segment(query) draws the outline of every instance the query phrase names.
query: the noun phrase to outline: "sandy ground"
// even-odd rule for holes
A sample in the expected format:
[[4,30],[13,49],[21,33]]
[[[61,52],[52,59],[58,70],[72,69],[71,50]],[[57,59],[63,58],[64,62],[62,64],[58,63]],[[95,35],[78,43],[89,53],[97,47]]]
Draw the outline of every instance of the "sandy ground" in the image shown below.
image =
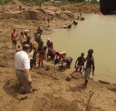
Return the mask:
[[[100,9],[95,7],[91,4],[79,4],[72,6],[64,6],[66,9],[66,11],[62,12],[59,6],[54,6],[49,2],[45,4],[41,8],[37,5],[33,3],[33,5],[27,4],[25,2],[25,5],[15,0],[14,1],[12,5],[12,2],[11,2],[4,6],[4,13],[3,10],[3,6],[0,6],[0,26],[1,24],[0,33],[0,39],[1,37],[0,46],[0,61],[1,59],[0,66],[0,101],[1,99],[0,106],[0,111],[56,111],[86,111],[88,100],[91,94],[90,91],[94,92],[93,93],[93,97],[92,95],[89,105],[88,111],[116,111],[116,86],[112,85],[107,85],[91,80],[89,81],[88,88],[83,88],[82,85],[84,81],[84,78],[75,79],[71,78],[71,80],[67,82],[67,73],[64,71],[58,71],[56,68],[56,72],[58,76],[58,80],[55,79],[54,72],[54,68],[53,66],[49,66],[49,71],[44,68],[37,69],[39,68],[35,67],[31,70],[31,72],[33,81],[32,86],[33,88],[38,90],[31,94],[22,94],[18,89],[18,82],[15,74],[14,63],[14,59],[15,49],[11,49],[11,44],[10,35],[12,31],[13,28],[16,28],[18,32],[19,33],[25,29],[30,29],[31,31],[31,37],[33,37],[33,34],[40,25],[44,32],[44,34],[48,34],[51,33],[53,28],[62,28],[62,24],[63,25],[68,22],[72,19],[76,19],[75,18],[71,11],[75,12],[79,10],[85,11],[85,6],[88,13],[94,13]],[[45,19],[47,16],[48,12],[54,12],[52,11],[56,11],[56,16],[54,17],[54,21],[50,21],[50,27],[47,27],[48,25]],[[19,11],[19,5],[20,5],[25,8],[25,11]],[[28,98],[24,100],[19,100],[26,95]],[[20,44],[20,41],[18,41],[18,44]]]

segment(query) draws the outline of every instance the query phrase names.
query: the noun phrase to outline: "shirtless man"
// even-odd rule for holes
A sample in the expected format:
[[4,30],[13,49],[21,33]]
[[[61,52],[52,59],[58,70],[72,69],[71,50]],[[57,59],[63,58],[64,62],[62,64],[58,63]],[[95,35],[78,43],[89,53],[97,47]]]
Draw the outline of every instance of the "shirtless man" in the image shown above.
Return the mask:
[[93,54],[93,49],[89,49],[88,52],[88,53],[87,57],[85,61],[86,61],[86,65],[84,77],[85,79],[84,87],[87,87],[88,82],[90,75],[91,71],[93,76],[94,76],[95,65],[94,64],[94,58],[92,54]]
[[84,70],[84,64],[85,58],[84,57],[84,53],[81,53],[81,56],[77,58],[76,63],[75,61],[75,66],[74,66],[76,70],[74,71],[78,71],[78,69],[81,73],[82,67]]

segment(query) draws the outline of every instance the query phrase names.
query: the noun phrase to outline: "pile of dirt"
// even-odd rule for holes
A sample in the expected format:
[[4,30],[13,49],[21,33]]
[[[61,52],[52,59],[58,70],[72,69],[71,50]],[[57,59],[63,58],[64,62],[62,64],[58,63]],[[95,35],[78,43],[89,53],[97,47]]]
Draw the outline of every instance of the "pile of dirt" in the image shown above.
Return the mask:
[[21,7],[25,6],[20,2],[17,0],[11,0],[11,2],[10,2],[5,6],[10,5],[14,5],[17,6],[15,5],[19,6],[23,6]]
[[60,12],[56,12],[56,17],[59,19],[66,20],[73,19],[74,18],[74,14],[72,12],[68,11],[62,11],[64,12],[58,11]]
[[74,15],[72,13],[68,11],[63,11],[65,12],[56,12],[56,17],[59,19],[64,20],[68,20],[74,18]]
[[[47,71],[43,68],[37,69],[32,70],[31,72],[33,81],[32,86],[34,88],[39,90],[33,93],[24,95],[19,92],[18,88],[18,84],[14,69],[13,67],[7,68],[1,68],[0,66],[0,73],[2,73],[2,77],[0,74],[1,79],[0,90],[0,95],[1,101],[5,101],[0,103],[0,106],[1,110],[5,111],[9,110],[10,111],[14,110],[21,111],[27,111],[25,110],[32,111],[48,111],[46,110],[55,111],[85,111],[90,95],[90,91],[91,89],[94,93],[90,101],[89,106],[89,111],[115,111],[116,105],[115,107],[116,103],[115,91],[116,87],[114,86],[103,85],[97,82],[91,80],[90,79],[89,84],[87,89],[85,89],[80,85],[85,81],[81,78],[77,80],[73,79],[70,80],[72,81],[65,81],[65,79],[60,76],[59,77],[60,72],[57,71],[58,75],[59,79],[58,80],[54,79],[53,70],[53,66],[52,68],[51,66],[49,71]],[[27,96],[28,98],[22,101],[21,102],[20,98],[24,97]]]
[[9,51],[8,47],[4,45],[3,44],[0,48],[0,67],[7,67],[15,65],[14,64],[13,60],[14,62],[13,58],[14,60],[14,54],[16,53],[12,52],[13,53],[9,52]]
[[[9,51],[9,48],[6,43],[8,42],[10,38],[9,39],[9,35],[5,34],[9,31],[8,30],[4,30],[7,28],[4,29],[3,27],[0,31],[1,31],[0,36],[1,37],[0,44],[0,67],[6,67],[13,66],[14,62],[13,64],[14,59],[13,61],[14,57],[14,51],[12,52]],[[0,26],[5,27],[3,25]]]
[[96,6],[91,3],[78,3],[80,4],[70,5],[71,6],[67,5],[66,4],[65,9],[67,9],[77,13],[77,12],[81,13],[79,12],[84,13],[101,13],[100,10],[100,8]]
[[4,19],[7,19],[12,18],[16,19],[24,21],[22,20],[42,20],[46,18],[46,13],[43,11],[35,11],[31,10],[33,11],[29,10],[27,11],[23,11],[19,12],[21,11],[9,12],[5,12],[0,16]]

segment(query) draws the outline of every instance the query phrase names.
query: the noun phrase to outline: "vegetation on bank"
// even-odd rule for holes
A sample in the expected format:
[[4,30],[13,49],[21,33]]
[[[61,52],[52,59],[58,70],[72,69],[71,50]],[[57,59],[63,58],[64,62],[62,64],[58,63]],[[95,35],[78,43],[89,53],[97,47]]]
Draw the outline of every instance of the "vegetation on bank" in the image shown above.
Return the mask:
[[29,2],[34,2],[38,4],[41,2],[42,3],[46,1],[43,0],[17,0],[21,2],[26,2],[31,3]]
[[60,2],[57,2],[54,4],[59,5],[64,5],[71,4],[84,3],[84,2],[88,3],[92,3],[96,5],[99,5],[99,2],[97,1],[83,1],[79,2],[81,1],[78,1],[74,0],[76,1],[70,0],[64,0]]
[[[88,2],[96,4],[98,4],[100,3],[96,0],[90,0],[92,1],[86,0],[55,0],[53,1],[57,1],[54,3],[57,5],[61,5],[74,4],[79,3]],[[17,0],[21,2],[26,2],[31,3],[29,2],[34,2],[38,4],[50,1],[50,0]],[[0,5],[3,5],[11,1],[12,0],[2,0],[1,2],[0,0]],[[53,0],[51,0],[52,2]]]
[[2,5],[6,4],[12,0],[1,0],[0,3],[0,5]]

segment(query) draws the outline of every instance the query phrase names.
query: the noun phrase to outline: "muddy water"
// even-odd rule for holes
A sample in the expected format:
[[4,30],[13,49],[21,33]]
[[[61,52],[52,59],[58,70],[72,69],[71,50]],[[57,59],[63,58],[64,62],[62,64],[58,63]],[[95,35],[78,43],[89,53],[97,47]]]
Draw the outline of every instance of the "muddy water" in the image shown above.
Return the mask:
[[55,32],[50,35],[45,35],[42,37],[45,43],[47,38],[49,37],[53,42],[54,44],[54,49],[57,51],[65,50],[67,52],[67,56],[69,56],[73,57],[73,62],[71,67],[73,68],[77,57],[81,55],[79,54],[83,52],[85,53],[85,57],[87,56],[87,52],[90,48],[94,49],[94,54],[93,54],[95,61],[95,75],[94,79],[98,80],[99,79],[109,81],[112,83],[116,83],[116,42],[116,15],[106,15],[108,16],[93,14],[84,14],[83,16],[87,19],[84,21],[78,21],[78,25],[76,26],[74,26],[70,29],[56,29],[53,31]]

